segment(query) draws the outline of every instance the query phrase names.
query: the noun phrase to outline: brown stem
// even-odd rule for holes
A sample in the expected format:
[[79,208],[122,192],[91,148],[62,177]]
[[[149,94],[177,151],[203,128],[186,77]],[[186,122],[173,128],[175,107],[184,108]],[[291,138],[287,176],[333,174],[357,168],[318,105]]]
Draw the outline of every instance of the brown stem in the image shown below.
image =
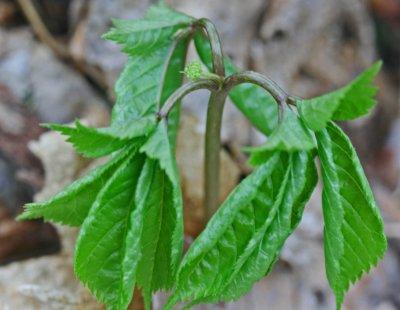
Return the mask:
[[70,55],[67,48],[54,39],[44,24],[34,6],[31,0],[17,0],[24,14],[31,25],[34,31],[41,41],[49,46],[54,52],[59,57],[63,59],[69,59]]
[[41,42],[48,46],[55,54],[58,57],[64,61],[68,61],[72,63],[78,71],[84,74],[97,85],[100,89],[104,90],[108,88],[108,84],[104,77],[104,75],[99,68],[91,65],[86,62],[79,59],[75,59],[72,54],[71,54],[67,45],[61,43],[55,39],[46,27],[39,14],[36,9],[31,0],[18,0],[18,4],[19,4],[22,10],[33,30]]

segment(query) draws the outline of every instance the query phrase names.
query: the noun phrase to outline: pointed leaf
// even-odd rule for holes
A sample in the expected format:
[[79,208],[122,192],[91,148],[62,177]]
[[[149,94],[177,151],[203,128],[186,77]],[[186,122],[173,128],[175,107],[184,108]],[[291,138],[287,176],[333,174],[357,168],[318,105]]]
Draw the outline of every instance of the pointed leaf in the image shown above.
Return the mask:
[[159,161],[161,167],[167,174],[173,184],[178,184],[177,173],[174,159],[172,153],[166,126],[165,122],[159,122],[156,129],[146,142],[140,149],[140,152],[145,153],[149,158],[156,159]]
[[324,187],[323,192],[323,210],[325,226],[324,231],[324,241],[326,269],[328,280],[336,296],[338,309],[343,302],[344,296],[350,285],[360,278],[362,274],[369,271],[371,267],[375,266],[384,253],[387,246],[383,228],[383,223],[367,180],[351,142],[341,129],[331,122],[327,128],[317,133],[319,158],[321,162]]
[[160,289],[168,289],[172,286],[173,280],[182,251],[183,239],[182,197],[175,159],[172,155],[172,151],[165,122],[160,122],[152,135],[145,144],[141,147],[140,151],[146,154],[148,158],[143,173],[145,177],[141,177],[139,188],[141,193],[138,199],[138,205],[142,211],[140,216],[143,216],[142,249],[143,256],[138,271],[138,283],[143,289],[146,302],[148,305],[151,298],[151,293]]
[[152,293],[160,289],[170,289],[173,283],[174,278],[181,256],[183,245],[183,234],[182,197],[179,183],[174,185],[164,171],[155,160],[147,159],[138,185],[138,189],[136,199],[138,207],[138,211],[134,217],[142,222],[142,226],[140,234],[140,244],[141,258],[137,272],[137,281],[142,290],[148,310]]
[[30,203],[25,206],[25,211],[18,218],[18,220],[24,220],[42,218],[47,221],[51,221],[71,226],[79,226],[83,223],[99,192],[106,182],[126,158],[129,153],[134,152],[134,147],[127,147],[126,150],[123,150],[112,159],[105,164],[91,171],[84,177],[74,182],[48,201],[36,203]]
[[74,148],[76,152],[86,157],[91,158],[95,158],[107,155],[112,153],[124,146],[127,143],[121,139],[113,137],[109,135],[102,133],[97,129],[84,126],[78,121],[75,122],[75,127],[71,127],[67,125],[53,124],[48,124],[47,127],[59,132],[63,135],[68,136],[67,141],[73,144]]
[[[175,163],[172,157],[165,122],[160,124],[144,146],[144,154],[135,156],[125,167],[121,167],[104,187],[82,228],[82,235],[79,239],[77,245],[76,272],[81,281],[87,285],[99,300],[116,309],[124,309],[131,299],[135,283],[142,287],[147,306],[149,304],[152,292],[161,289],[167,289],[171,287],[173,279],[182,250],[183,238],[182,201],[178,177],[175,170],[171,170],[174,184],[170,179],[163,167],[174,167]],[[94,263],[94,269],[88,267],[89,261],[93,262],[94,256],[99,259],[98,264]],[[146,152],[152,155],[154,159],[145,156]],[[107,262],[99,268],[101,261]],[[159,144],[153,149],[153,143]],[[108,242],[115,246],[107,246]],[[116,246],[121,250],[116,252]],[[103,235],[107,231],[107,238]],[[96,269],[99,273],[95,276]]]
[[381,61],[374,64],[362,73],[355,79],[347,85],[333,92],[315,98],[304,100],[299,100],[297,104],[300,114],[308,127],[316,131],[323,129],[330,120],[348,120],[357,118],[368,113],[376,103],[374,99],[377,89],[372,83],[375,77],[379,71],[382,65]]
[[113,20],[113,28],[103,36],[106,39],[117,42],[123,47],[123,51],[131,56],[136,55],[144,55],[152,52],[164,46],[172,41],[174,35],[179,29],[188,27],[194,20],[193,18],[173,10],[163,3],[150,8],[145,18],[133,20]]
[[[117,101],[112,113],[112,127],[118,127],[135,122],[145,116],[152,116],[157,112],[158,106],[162,106],[163,101],[180,85],[181,79],[178,72],[174,71],[174,76],[171,76],[172,72],[167,69],[170,65],[174,66],[174,69],[179,68],[183,69],[184,65],[184,58],[187,46],[187,41],[184,41],[177,46],[171,58],[167,58],[169,50],[169,46],[164,47],[152,53],[129,59],[116,84]],[[175,82],[171,84],[171,78],[178,78]],[[164,74],[165,71],[170,74]]]
[[283,244],[300,221],[304,207],[316,184],[316,171],[312,157],[305,152],[288,154],[276,153],[263,165],[238,185],[212,218],[205,229],[190,247],[182,262],[178,273],[176,286],[168,306],[169,308],[178,301],[209,302],[223,300],[235,300],[250,290],[251,286],[269,272],[276,261]]
[[144,155],[138,154],[129,158],[115,173],[108,181],[100,193],[82,226],[76,245],[74,270],[77,276],[101,302],[105,303],[109,309],[126,309],[132,297],[135,281],[135,274],[141,254],[138,248],[136,235],[139,227],[136,223],[137,219],[133,215],[136,207],[135,200],[135,190],[144,160]]
[[151,132],[155,128],[156,122],[154,114],[121,126],[117,126],[104,128],[95,128],[85,126],[77,120],[74,128],[66,125],[52,124],[47,124],[47,127],[59,132],[68,137],[67,141],[73,144],[76,151],[84,156],[93,158],[100,157],[110,154],[123,147],[128,143],[132,144],[136,143],[141,144],[142,139],[133,139],[145,136]]
[[[184,67],[188,40],[184,39],[171,50],[169,45],[150,54],[139,56],[134,59],[129,59],[127,64],[117,83],[116,89],[117,97],[117,103],[113,110],[112,126],[105,128],[92,128],[82,125],[78,120],[75,124],[75,128],[56,124],[50,124],[47,126],[69,137],[68,141],[72,143],[78,152],[87,157],[100,157],[111,153],[126,145],[127,140],[144,136],[151,132],[155,125],[155,113],[157,109],[182,83],[182,76],[180,72]],[[170,114],[169,120],[170,128],[169,133],[171,141],[174,145],[179,116],[179,105]],[[128,143],[141,143],[141,140],[134,139]]]

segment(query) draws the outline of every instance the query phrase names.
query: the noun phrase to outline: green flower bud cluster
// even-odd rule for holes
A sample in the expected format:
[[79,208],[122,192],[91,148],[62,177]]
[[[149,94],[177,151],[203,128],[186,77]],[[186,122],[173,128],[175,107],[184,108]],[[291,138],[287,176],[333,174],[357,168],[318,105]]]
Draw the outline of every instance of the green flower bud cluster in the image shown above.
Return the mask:
[[203,71],[202,64],[198,61],[193,61],[189,63],[188,63],[183,72],[190,80],[194,81],[198,80],[203,77],[204,77],[204,73]]

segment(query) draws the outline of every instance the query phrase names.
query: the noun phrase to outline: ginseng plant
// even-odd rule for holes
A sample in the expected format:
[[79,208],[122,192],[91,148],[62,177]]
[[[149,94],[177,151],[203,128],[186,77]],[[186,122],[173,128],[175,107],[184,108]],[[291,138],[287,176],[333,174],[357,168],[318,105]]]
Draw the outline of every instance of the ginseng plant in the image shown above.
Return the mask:
[[[355,119],[368,113],[375,104],[374,96],[377,90],[372,83],[381,66],[380,61],[374,64],[346,86],[317,98],[303,99],[289,95],[270,79],[256,72],[239,70],[223,55],[219,37],[213,24],[208,19],[196,19],[175,11],[161,3],[150,8],[146,16],[138,20],[114,20],[114,26],[104,37],[120,44],[129,59],[115,86],[116,99],[110,126],[106,128],[90,128],[77,121],[74,126],[50,124],[50,128],[66,135],[78,153],[91,159],[109,155],[109,161],[73,183],[48,201],[28,204],[19,219],[23,220],[40,218],[65,225],[81,227],[75,250],[74,267],[76,276],[107,309],[126,309],[131,302],[134,289],[139,288],[143,296],[146,308],[150,310],[153,293],[159,290],[170,291],[170,296],[164,308],[171,309],[183,304],[189,307],[196,304],[236,300],[249,291],[254,283],[268,274],[279,257],[283,244],[299,224],[305,206],[317,183],[316,156],[319,160],[323,185],[322,202],[324,225],[324,248],[327,279],[336,297],[337,308],[341,308],[348,287],[372,268],[384,254],[387,247],[382,220],[371,190],[356,153],[348,137],[334,122]],[[199,89],[210,90],[207,114],[205,144],[205,211],[208,224],[183,256],[183,203],[175,156],[175,141],[179,123],[180,101],[184,96]],[[267,137],[265,144],[244,150],[249,153],[249,162],[256,168],[232,192],[222,204],[218,205],[220,134],[222,113],[227,96],[259,132]],[[193,38],[200,62],[194,62],[185,67],[187,48]],[[183,71],[191,81],[183,85]]]

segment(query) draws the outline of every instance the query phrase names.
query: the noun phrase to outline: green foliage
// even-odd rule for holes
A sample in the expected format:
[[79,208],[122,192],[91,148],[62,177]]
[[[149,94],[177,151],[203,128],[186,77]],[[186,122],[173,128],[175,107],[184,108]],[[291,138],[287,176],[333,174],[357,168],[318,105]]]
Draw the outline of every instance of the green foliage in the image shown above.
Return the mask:
[[[236,187],[212,218],[181,261],[183,245],[183,202],[175,156],[175,143],[179,121],[179,103],[170,113],[167,120],[158,120],[156,114],[170,95],[180,87],[189,41],[193,33],[197,52],[204,65],[212,70],[212,56],[209,42],[193,18],[174,11],[162,3],[152,7],[143,19],[132,21],[114,20],[114,27],[104,37],[119,43],[129,59],[115,86],[116,99],[110,126],[105,128],[90,128],[77,121],[74,126],[51,124],[47,126],[65,135],[79,153],[88,157],[110,156],[109,161],[73,183],[48,201],[28,204],[20,220],[43,218],[50,221],[81,228],[76,247],[74,267],[76,275],[108,309],[124,310],[129,306],[135,288],[141,288],[147,309],[151,308],[151,295],[158,290],[171,290],[171,296],[165,308],[172,308],[177,302],[186,302],[188,306],[203,302],[229,301],[237,299],[250,290],[253,284],[270,272],[286,240],[293,232],[301,220],[304,208],[317,183],[317,176],[314,159],[317,154],[320,159],[323,183],[324,242],[327,276],[340,308],[349,285],[375,265],[387,249],[382,220],[356,154],[348,138],[331,120],[348,120],[364,115],[373,107],[376,88],[371,84],[381,65],[376,63],[348,85],[332,93],[308,100],[298,100],[297,108],[284,106],[282,120],[278,116],[278,105],[268,92],[250,83],[238,85],[230,91],[229,97],[258,130],[268,136],[265,144],[251,149],[250,163],[258,167]],[[213,77],[213,73],[203,74],[200,62],[186,67],[185,73],[192,79]],[[225,57],[225,68],[228,76],[239,70]]]
[[234,190],[209,222],[206,228],[190,247],[182,262],[178,273],[176,286],[169,305],[181,300],[196,302],[202,301],[234,300],[248,292],[252,285],[268,273],[277,259],[283,243],[299,223],[304,207],[316,184],[317,178],[316,171],[312,157],[305,153],[281,154],[276,152],[268,161],[249,176]]
[[134,215],[137,204],[135,200],[135,191],[144,161],[144,156],[140,154],[131,154],[124,163],[103,186],[82,226],[76,245],[74,266],[76,275],[94,294],[98,299],[106,304],[111,309],[126,309],[132,297],[136,270],[141,253],[138,247],[137,229],[139,225],[135,224],[138,220]]
[[325,226],[324,233],[325,261],[328,280],[336,295],[338,309],[343,302],[344,294],[348,289],[350,284],[359,279],[364,272],[368,272],[382,257],[387,247],[386,240],[383,230],[383,223],[366,178],[351,142],[341,129],[331,122],[327,128],[317,133],[318,147],[318,152],[321,163],[324,186],[323,195],[323,210]]
[[[113,109],[111,127],[98,129],[87,127],[78,122],[72,127],[54,124],[49,126],[67,136],[79,153],[89,157],[97,157],[116,152],[106,165],[96,169],[80,180],[75,182],[47,202],[28,204],[20,219],[42,218],[74,226],[82,226],[77,244],[75,267],[77,277],[88,286],[94,295],[111,309],[126,309],[132,297],[133,288],[137,285],[143,289],[148,309],[152,292],[161,289],[169,289],[173,283],[173,278],[181,255],[183,243],[182,197],[173,152],[179,118],[179,106],[171,113],[168,122],[168,133],[164,123],[157,124],[155,114],[159,106],[181,85],[188,40],[184,35],[175,43],[174,38],[175,32],[185,26],[190,19],[161,5],[151,9],[143,22],[120,22],[108,37],[115,40],[128,40],[126,46],[131,46],[130,40],[147,40],[138,43],[137,47],[124,49],[128,54],[128,62],[116,84],[117,102]],[[147,45],[146,53],[140,53],[141,44]],[[162,14],[163,21],[158,24],[158,14]],[[130,26],[135,34],[129,35]]]
[[124,125],[104,128],[93,128],[85,126],[77,120],[74,127],[56,124],[47,124],[46,126],[68,137],[67,141],[73,144],[76,151],[86,157],[101,157],[110,154],[126,145],[127,143],[140,145],[144,137],[153,131],[156,125],[156,120],[154,115],[150,115]]
[[194,19],[186,15],[177,12],[171,9],[167,6],[163,4],[159,4],[159,5],[151,7],[143,19],[135,20],[123,20],[113,19],[113,28],[107,33],[103,37],[108,40],[114,41],[120,44],[124,52],[132,56],[136,56],[145,55],[153,52],[167,45],[171,42],[171,37],[175,35],[178,30],[189,26]]
[[46,202],[38,203],[32,203],[25,205],[25,211],[17,218],[20,220],[43,218],[47,221],[51,221],[70,226],[80,226],[85,219],[98,194],[108,179],[114,174],[116,170],[126,158],[130,152],[135,151],[135,146],[131,147],[127,147],[116,155],[104,165],[93,170],[85,176],[69,185],[61,192]]
[[299,111],[304,121],[308,127],[316,131],[321,130],[325,127],[330,120],[351,120],[367,114],[376,103],[373,97],[376,93],[377,89],[372,83],[383,63],[379,61],[366,70],[350,83],[339,89],[330,93],[314,98],[306,100],[299,100],[298,105]]

